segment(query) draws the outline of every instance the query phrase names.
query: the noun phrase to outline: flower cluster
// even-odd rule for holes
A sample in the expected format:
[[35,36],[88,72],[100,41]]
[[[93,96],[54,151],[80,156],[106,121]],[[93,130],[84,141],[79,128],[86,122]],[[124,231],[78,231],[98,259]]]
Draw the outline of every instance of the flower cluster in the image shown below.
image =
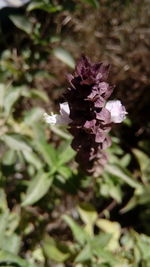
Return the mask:
[[72,148],[77,152],[76,159],[82,169],[88,174],[98,175],[102,172],[103,167],[107,160],[107,157],[104,151],[111,144],[111,140],[108,134],[111,128],[113,122],[116,123],[120,123],[125,118],[126,110],[119,100],[107,101],[113,91],[114,87],[109,85],[107,81],[109,70],[109,65],[104,65],[102,62],[94,64],[86,57],[83,55],[76,65],[75,74],[73,75],[68,75],[70,86],[65,94],[66,102],[60,105],[60,115],[54,115],[49,116],[45,113],[45,118],[47,122],[55,124],[63,124],[67,123],[69,126],[69,132],[73,135]]

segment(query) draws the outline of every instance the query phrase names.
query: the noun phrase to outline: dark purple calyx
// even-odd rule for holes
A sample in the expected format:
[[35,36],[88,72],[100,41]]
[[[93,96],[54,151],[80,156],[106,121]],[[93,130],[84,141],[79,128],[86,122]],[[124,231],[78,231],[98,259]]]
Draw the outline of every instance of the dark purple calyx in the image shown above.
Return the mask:
[[106,101],[109,97],[113,91],[114,87],[109,85],[107,81],[110,65],[106,65],[100,62],[95,64],[91,63],[87,57],[83,56],[78,62],[76,66],[74,75],[68,75],[68,79],[70,86],[66,92],[65,97],[70,109],[70,117],[72,121],[69,125],[70,126],[69,130],[73,137],[72,146],[77,152],[76,159],[80,166],[86,173],[90,174],[99,175],[101,172],[105,163],[107,162],[107,157],[103,150],[110,146],[111,142],[110,138],[107,134],[111,128],[111,115],[109,111],[105,108]]

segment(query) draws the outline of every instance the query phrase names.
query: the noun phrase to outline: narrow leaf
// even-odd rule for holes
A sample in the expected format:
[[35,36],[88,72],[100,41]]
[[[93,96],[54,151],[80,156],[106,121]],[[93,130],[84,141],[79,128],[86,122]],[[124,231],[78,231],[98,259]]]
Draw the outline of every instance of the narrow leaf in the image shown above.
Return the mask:
[[0,265],[3,266],[3,265],[6,266],[11,265],[21,267],[37,267],[36,265],[29,263],[26,261],[17,256],[12,253],[6,251],[0,250]]
[[48,236],[47,236],[44,241],[43,244],[43,248],[45,253],[48,258],[53,260],[57,262],[63,262],[68,259],[69,255],[70,256],[69,252],[66,247],[61,244],[57,242],[52,238]]
[[22,139],[20,135],[6,135],[8,134],[1,136],[0,139],[4,142],[5,142],[7,146],[14,150],[19,151],[17,150],[25,151],[23,150],[32,151],[32,148],[24,141]]
[[22,30],[28,34],[31,34],[32,32],[32,24],[29,20],[28,17],[21,15],[10,15],[9,17],[16,27]]
[[23,90],[25,89],[24,86],[19,86],[21,87],[13,87],[9,88],[4,98],[4,109],[7,116],[10,112],[12,108],[15,103],[19,98],[20,97]]
[[91,259],[92,255],[92,253],[91,248],[89,244],[86,244],[83,249],[82,249],[78,255],[75,260],[75,262],[83,262]]
[[53,169],[56,167],[57,163],[57,156],[56,151],[52,146],[52,145],[47,143],[44,137],[40,136],[35,144],[38,150],[42,155],[44,159],[49,166],[50,167]]
[[69,67],[74,68],[75,66],[75,62],[73,58],[70,53],[62,48],[56,48],[53,50],[53,54],[60,60],[64,63],[68,65]]
[[48,173],[39,173],[29,184],[29,186],[25,197],[22,203],[23,208],[24,207],[30,205],[32,205],[42,198],[48,191],[53,181],[53,177]]
[[74,157],[76,153],[75,152],[71,147],[70,145],[67,145],[67,147],[65,147],[63,151],[59,154],[58,158],[59,164],[60,165],[64,164],[68,162]]
[[89,237],[87,233],[85,232],[83,228],[78,225],[72,218],[66,215],[64,215],[63,218],[67,224],[68,224],[71,229],[73,233],[73,235],[76,241],[78,241],[80,244],[84,244]]
[[119,167],[121,166],[113,165],[109,165],[111,164],[107,165],[105,169],[106,169],[107,172],[121,179],[132,187],[135,188],[139,188],[140,186],[140,184],[134,180],[131,176],[127,175],[123,169],[124,168]]

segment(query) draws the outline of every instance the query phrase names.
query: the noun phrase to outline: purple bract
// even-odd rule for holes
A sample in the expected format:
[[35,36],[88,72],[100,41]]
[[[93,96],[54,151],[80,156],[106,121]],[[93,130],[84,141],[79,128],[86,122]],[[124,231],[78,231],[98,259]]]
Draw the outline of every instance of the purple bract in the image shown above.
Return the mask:
[[76,159],[82,169],[88,174],[99,175],[101,172],[105,163],[107,162],[107,156],[103,150],[107,148],[111,144],[111,140],[108,134],[111,128],[112,123],[111,118],[111,113],[106,107],[106,102],[112,93],[114,87],[109,85],[107,81],[110,66],[104,64],[100,62],[95,64],[91,63],[87,57],[83,56],[77,63],[74,75],[68,75],[68,78],[70,85],[65,95],[65,98],[69,106],[70,112],[69,116],[72,121],[69,124],[69,131],[73,136],[72,147],[77,153]]

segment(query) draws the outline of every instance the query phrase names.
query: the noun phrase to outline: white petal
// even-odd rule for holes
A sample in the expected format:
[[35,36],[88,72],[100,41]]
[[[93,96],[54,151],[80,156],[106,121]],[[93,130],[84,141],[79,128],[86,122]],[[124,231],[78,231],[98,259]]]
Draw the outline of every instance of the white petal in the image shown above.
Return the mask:
[[55,114],[49,115],[46,113],[43,114],[45,122],[52,125],[59,125],[57,126],[64,125],[68,125],[71,121],[71,120],[68,115],[68,118],[67,116],[65,117],[61,115]]
[[61,118],[64,123],[62,124],[68,124],[72,121],[69,116],[70,114],[70,109],[68,103],[69,102],[63,102],[65,103],[61,103],[60,106],[60,116],[63,118]]
[[68,102],[63,102],[65,103],[61,103],[60,106],[60,114],[63,116],[67,116],[67,118],[70,114],[70,110],[69,107]]
[[31,0],[0,0],[0,9],[6,7],[19,7],[25,4]]
[[46,123],[54,125],[57,123],[57,116],[59,115],[55,114],[49,115],[46,113],[44,113],[43,116]]
[[49,115],[46,113],[44,113],[44,120],[48,123],[54,125],[67,125],[72,121],[69,116],[70,115],[70,111],[69,106],[67,102],[63,102],[65,103],[60,104],[60,115],[54,114]]
[[126,117],[127,112],[126,111],[125,107],[122,105],[120,100],[112,100],[107,102],[105,107],[111,114],[111,121],[115,123],[121,123]]

